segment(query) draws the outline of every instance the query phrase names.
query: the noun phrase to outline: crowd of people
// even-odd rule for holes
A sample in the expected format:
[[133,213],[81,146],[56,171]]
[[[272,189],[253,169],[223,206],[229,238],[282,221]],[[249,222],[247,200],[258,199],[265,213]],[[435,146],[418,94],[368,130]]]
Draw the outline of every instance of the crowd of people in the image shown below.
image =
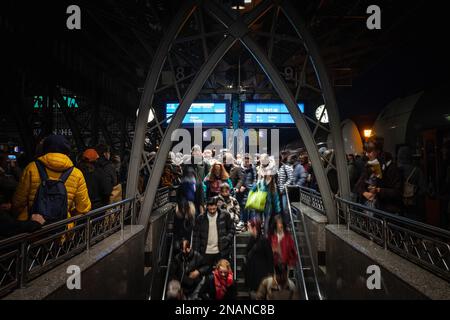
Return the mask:
[[400,215],[413,220],[425,222],[425,197],[428,191],[428,187],[426,179],[419,165],[414,161],[411,149],[407,146],[400,147],[395,160],[391,153],[383,151],[383,144],[381,140],[377,139],[372,139],[366,143],[364,155],[360,156],[348,155],[348,169],[354,200],[370,208],[375,208],[390,213]]
[[[286,151],[281,154],[278,165],[276,159],[268,154],[254,155],[247,154],[235,156],[226,150],[216,153],[209,150],[202,151],[196,144],[188,157],[178,154],[170,154],[161,182],[162,186],[170,187],[176,190],[174,197],[176,204],[174,223],[175,254],[170,272],[170,282],[167,293],[167,299],[192,299],[219,300],[236,298],[236,287],[231,266],[235,233],[249,232],[251,236],[247,246],[246,263],[243,272],[251,299],[259,299],[298,298],[297,289],[288,276],[289,270],[296,267],[297,255],[290,229],[285,186],[295,184],[302,180],[304,184],[312,181],[310,168],[306,154],[299,157]],[[301,160],[306,166],[301,170],[295,170],[296,165],[302,165]]]
[[22,169],[13,161],[9,161],[7,154],[0,154],[0,239],[10,237],[22,233],[33,232],[46,225],[75,216],[85,214],[91,210],[99,208],[118,201],[122,198],[121,180],[119,175],[120,161],[117,156],[111,157],[110,147],[101,143],[95,147],[84,150],[76,166],[71,159],[72,149],[70,143],[61,135],[49,135],[38,146],[35,159]]
[[[174,219],[174,231],[175,249],[167,295],[169,299],[208,299],[213,300],[232,299],[236,298],[236,286],[231,265],[235,233],[249,232],[251,236],[247,246],[245,267],[243,271],[251,299],[297,299],[299,294],[288,276],[289,270],[295,268],[298,258],[290,228],[290,218],[285,187],[294,185],[318,189],[312,166],[307,153],[303,151],[282,151],[278,160],[267,154],[233,154],[224,149],[219,152],[203,150],[196,144],[188,156],[170,153],[159,186],[170,188],[176,207]],[[26,232],[34,232],[44,225],[88,212],[122,199],[122,180],[120,174],[120,159],[112,155],[109,146],[101,144],[83,151],[76,166],[70,159],[71,146],[63,136],[51,135],[40,144],[37,157],[22,170],[13,162],[9,162],[6,154],[0,154],[0,239]],[[406,216],[411,219],[422,220],[424,209],[423,199],[426,192],[426,181],[419,167],[414,165],[410,149],[405,147],[400,148],[395,161],[391,154],[383,151],[382,144],[376,140],[367,142],[364,155],[348,155],[348,171],[354,200],[368,207]],[[337,173],[327,163],[335,161],[332,150],[319,149],[332,191],[337,192]],[[145,183],[145,171],[140,177],[140,189]]]

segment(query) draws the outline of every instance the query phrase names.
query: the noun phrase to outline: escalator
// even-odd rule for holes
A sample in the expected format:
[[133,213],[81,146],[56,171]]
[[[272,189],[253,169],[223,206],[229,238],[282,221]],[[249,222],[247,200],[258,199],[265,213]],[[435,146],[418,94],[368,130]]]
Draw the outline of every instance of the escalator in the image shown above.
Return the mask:
[[[303,300],[322,300],[323,296],[318,282],[317,271],[313,260],[311,246],[307,227],[303,213],[297,209],[291,207],[290,202],[299,202],[300,194],[300,190],[295,187],[288,187],[286,190],[288,197],[288,207],[290,219],[289,230],[296,230],[292,233],[298,255],[298,259],[296,267],[290,275],[291,280],[294,281]],[[170,228],[171,225],[169,216],[166,225],[166,230],[162,232],[158,253],[159,259],[152,285],[153,289],[151,299],[163,299],[164,301],[169,278],[169,271],[171,266],[173,255],[173,235]],[[237,287],[237,300],[250,300],[249,291],[245,284],[244,268],[246,256],[247,245],[250,239],[250,232],[236,234],[234,238],[232,258],[232,266]]]

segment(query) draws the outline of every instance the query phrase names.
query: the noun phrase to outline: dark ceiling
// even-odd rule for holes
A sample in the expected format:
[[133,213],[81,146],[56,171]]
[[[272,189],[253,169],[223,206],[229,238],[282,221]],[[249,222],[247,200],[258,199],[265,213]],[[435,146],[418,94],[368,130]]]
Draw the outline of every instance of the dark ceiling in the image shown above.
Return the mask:
[[[59,85],[109,105],[134,112],[139,100],[139,90],[143,85],[155,51],[167,27],[182,1],[168,0],[109,0],[93,1],[81,0],[76,2],[82,9],[82,30],[70,31],[65,27],[67,15],[64,11],[71,2],[63,1],[44,1],[25,3],[21,1],[2,1],[0,15],[1,29],[6,35],[5,49],[3,82],[8,84],[3,86],[4,94],[13,99],[13,93],[24,79],[17,76],[17,70],[23,70],[31,84],[21,88],[22,94],[31,95],[40,90],[45,90],[49,83]],[[416,83],[409,88],[409,69],[415,68],[419,56],[434,50],[429,47],[428,29],[433,28],[434,19],[430,19],[430,11],[424,1],[312,0],[308,1],[292,1],[299,14],[304,18],[318,44],[336,91],[342,115],[378,111],[394,94],[404,94],[421,86]],[[370,30],[366,29],[367,6],[378,3],[382,10],[382,30]],[[401,86],[401,92],[384,88],[387,93],[371,90],[381,83],[388,84],[390,78],[396,79],[395,85]],[[385,99],[369,99],[373,102],[365,111],[360,102],[372,95],[381,96]],[[56,51],[64,51],[65,61],[54,59]],[[184,46],[183,53],[189,59],[195,52]],[[395,70],[395,60],[403,65],[401,70]],[[286,55],[296,55],[287,48]],[[434,69],[436,61],[428,61]],[[231,4],[230,0],[221,0],[227,5]],[[412,53],[411,46],[417,49]],[[261,1],[254,0],[254,5]],[[405,84],[397,83],[405,80]]]

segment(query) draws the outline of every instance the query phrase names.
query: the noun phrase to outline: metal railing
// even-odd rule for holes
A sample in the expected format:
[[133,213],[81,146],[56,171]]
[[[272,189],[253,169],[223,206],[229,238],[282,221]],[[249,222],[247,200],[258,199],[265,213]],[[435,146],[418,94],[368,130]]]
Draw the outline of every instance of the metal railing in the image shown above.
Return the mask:
[[[174,213],[174,208],[164,208],[165,204],[162,208],[157,209],[158,211],[150,220],[150,228],[156,227],[153,230],[154,234],[152,238],[157,240],[157,245],[153,251],[152,249],[152,271],[149,290],[149,300],[154,300],[156,295],[158,300],[159,299],[165,300],[166,288],[168,279],[168,275],[174,248],[173,234],[170,226],[173,225]],[[161,283],[161,271],[163,270],[167,271],[166,275]],[[167,264],[164,263],[168,260]]]
[[233,273],[234,281],[238,280],[237,279],[237,247],[236,249],[237,243],[236,236],[236,232],[235,230],[233,237]]
[[395,253],[418,265],[447,280],[450,281],[450,232],[446,230],[405,218],[400,216],[364,206],[338,197],[336,199],[339,217],[344,220],[348,228],[368,238],[386,249]]
[[322,196],[319,192],[313,189],[308,188],[300,186],[297,187],[300,189],[300,202],[315,210],[320,213],[325,215],[325,211]]
[[[125,224],[137,224],[140,200],[138,195],[134,198],[130,198],[92,211],[85,215],[81,215],[46,226],[33,233],[22,234],[2,240],[0,240],[0,297],[15,289],[25,287],[28,282],[47,272],[58,265],[84,251],[89,251],[92,246],[120,230],[123,239]],[[165,212],[164,208],[169,202],[169,188],[162,188],[158,190],[155,200],[154,210],[160,209]]]
[[308,292],[307,289],[304,276],[304,270],[300,254],[301,253],[298,238],[296,231],[292,210],[290,202],[288,188],[286,187],[285,191],[287,196],[287,202],[289,214],[290,222],[290,226],[292,231],[292,235],[294,239],[294,242],[297,254],[297,260],[298,265],[296,267],[296,272],[297,278],[296,280],[298,289],[305,299],[305,300],[309,300]]
[[166,298],[166,296],[168,284],[170,273],[172,267],[172,263],[174,246],[174,238],[172,234],[171,238],[169,254],[168,258],[168,262],[167,264],[165,277],[163,289],[163,293],[162,300],[164,301]]
[[135,198],[131,198],[92,211],[85,215],[78,216],[45,226],[38,231],[28,234],[23,234],[0,241],[0,296],[5,294],[17,288],[23,288],[31,280],[43,274],[61,263],[86,250],[105,238],[116,232],[121,231],[123,236],[124,225],[131,222],[135,209]]

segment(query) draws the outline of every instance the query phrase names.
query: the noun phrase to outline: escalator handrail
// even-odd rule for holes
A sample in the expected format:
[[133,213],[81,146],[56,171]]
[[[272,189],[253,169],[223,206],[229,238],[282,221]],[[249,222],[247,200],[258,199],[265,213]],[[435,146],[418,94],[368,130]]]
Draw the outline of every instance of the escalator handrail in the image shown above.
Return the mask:
[[317,291],[318,296],[320,300],[323,300],[323,297],[321,293],[320,287],[318,283],[317,273],[314,261],[312,260],[312,256],[311,251],[312,253],[311,246],[309,236],[309,235],[305,221],[304,214],[299,209],[299,213],[301,216],[301,221],[305,235],[307,249],[310,257],[311,257],[311,263],[313,274],[314,280],[314,284]]
[[165,217],[164,224],[160,237],[159,242],[157,249],[157,257],[156,261],[152,261],[152,274],[150,282],[149,295],[149,300],[153,299],[152,298],[152,291],[155,278],[156,275],[159,271],[160,266],[159,266],[161,261],[162,249],[165,244],[165,240],[167,237],[168,215],[167,213],[164,217]]
[[305,300],[309,300],[309,298],[306,286],[304,275],[303,266],[300,255],[300,248],[298,238],[298,236],[295,230],[295,225],[293,217],[292,210],[290,203],[289,197],[288,188],[289,187],[285,186],[285,189],[289,214],[292,232],[297,253],[298,266],[297,267],[298,271],[297,273],[301,278],[302,279],[297,279],[297,283],[302,285],[301,286],[298,290],[303,291],[305,299]]
[[237,256],[236,239],[236,233],[235,231],[233,238],[233,272],[234,281],[238,280],[237,279]]
[[166,297],[166,294],[169,277],[172,261],[173,250],[174,244],[174,237],[172,233],[169,255],[168,262],[166,270],[165,280],[164,282],[162,300],[164,301]]

